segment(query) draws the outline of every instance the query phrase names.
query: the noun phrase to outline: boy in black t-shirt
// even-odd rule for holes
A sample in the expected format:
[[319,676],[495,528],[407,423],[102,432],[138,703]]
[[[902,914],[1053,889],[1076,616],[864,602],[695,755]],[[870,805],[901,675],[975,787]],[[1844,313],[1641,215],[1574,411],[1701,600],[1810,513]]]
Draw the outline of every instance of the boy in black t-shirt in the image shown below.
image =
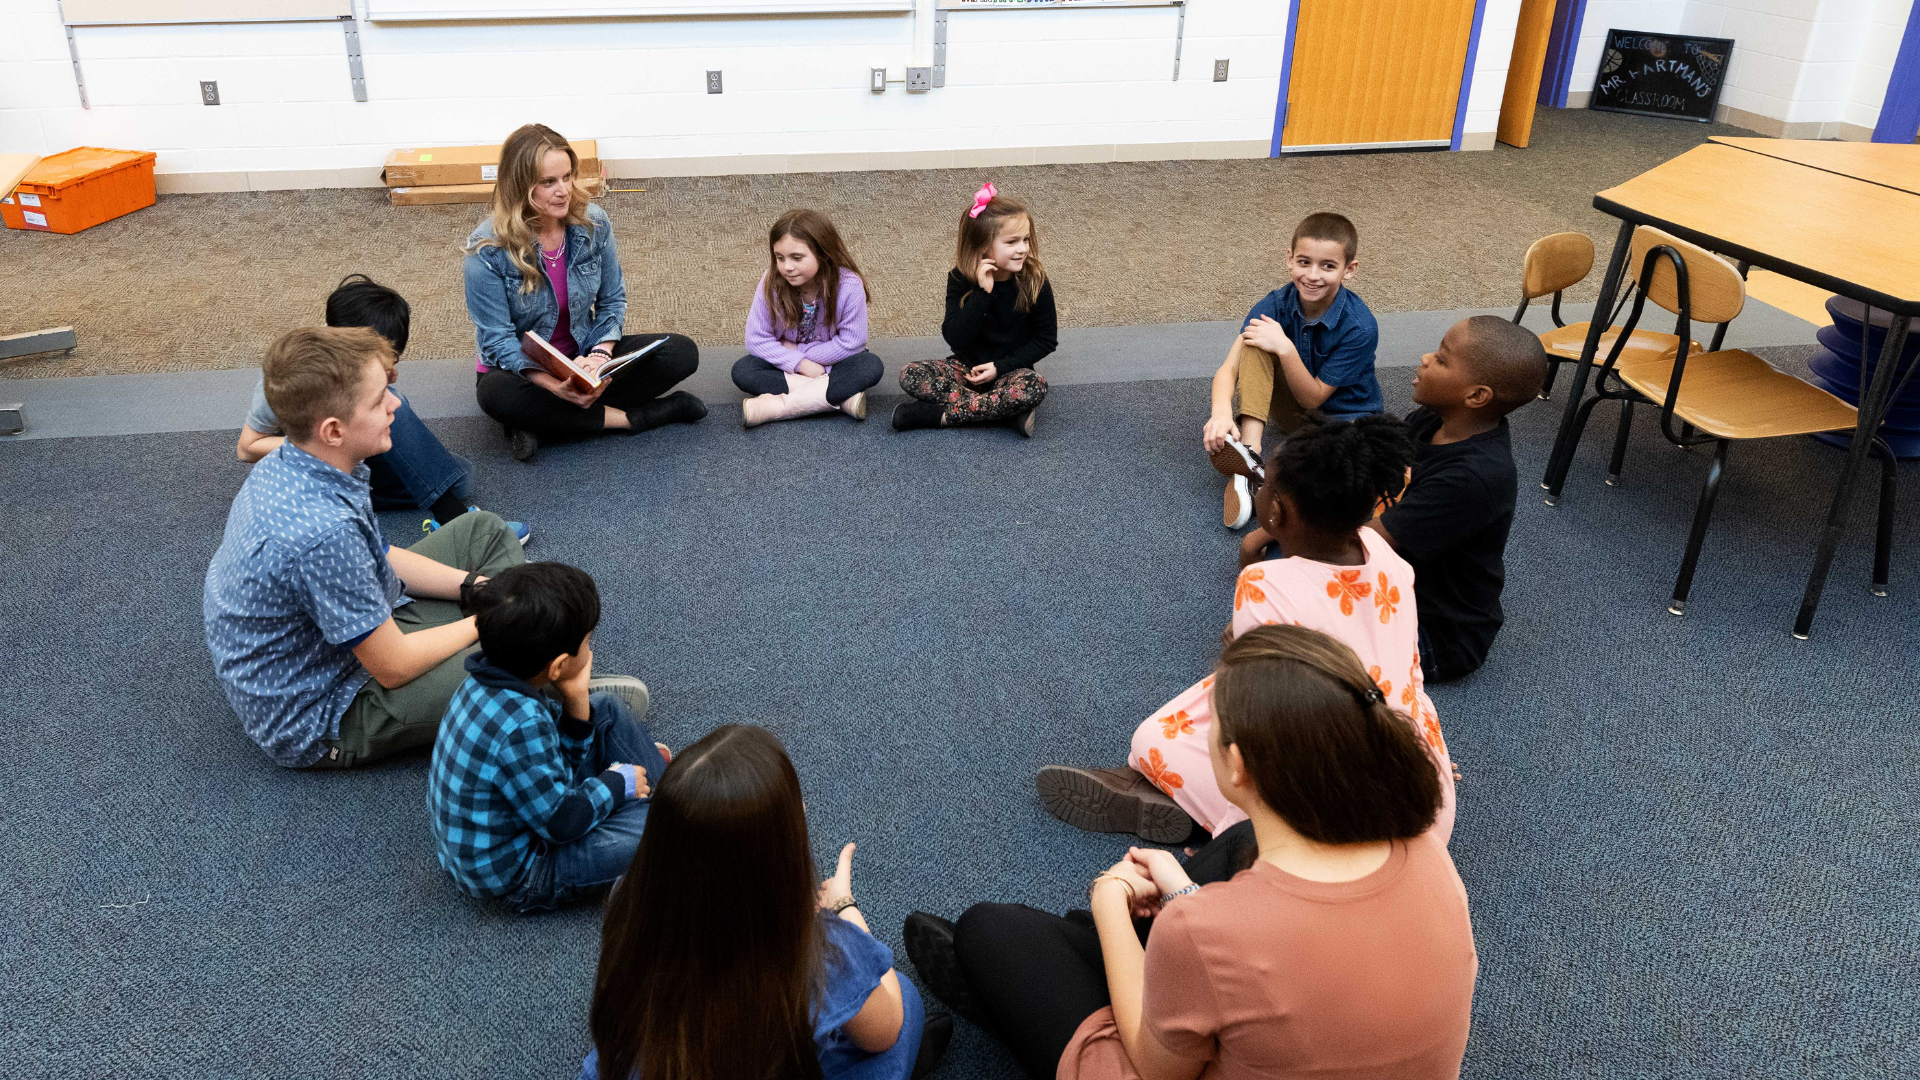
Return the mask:
[[1483,664],[1504,618],[1499,598],[1504,584],[1504,552],[1516,505],[1517,477],[1506,414],[1537,397],[1549,363],[1537,335],[1497,316],[1475,316],[1451,326],[1436,351],[1423,356],[1413,381],[1414,411],[1406,418],[1417,449],[1409,483],[1400,499],[1369,523],[1414,567],[1422,667],[1431,682],[1462,678]]

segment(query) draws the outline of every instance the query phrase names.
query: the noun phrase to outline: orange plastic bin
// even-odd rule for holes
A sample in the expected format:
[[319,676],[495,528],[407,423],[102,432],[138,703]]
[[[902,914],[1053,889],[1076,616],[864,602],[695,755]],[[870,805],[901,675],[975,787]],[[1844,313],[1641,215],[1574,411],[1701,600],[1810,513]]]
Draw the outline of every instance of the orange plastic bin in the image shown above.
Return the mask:
[[0,218],[9,228],[70,234],[155,204],[155,153],[81,146],[43,159],[24,177],[10,197],[0,201]]

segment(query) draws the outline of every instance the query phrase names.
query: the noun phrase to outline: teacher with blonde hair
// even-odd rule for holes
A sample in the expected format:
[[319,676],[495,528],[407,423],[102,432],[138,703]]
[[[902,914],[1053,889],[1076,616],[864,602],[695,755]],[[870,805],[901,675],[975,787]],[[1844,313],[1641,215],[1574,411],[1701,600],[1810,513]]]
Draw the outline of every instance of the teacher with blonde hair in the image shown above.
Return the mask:
[[[686,391],[668,392],[698,368],[698,347],[683,334],[625,334],[626,292],[607,212],[590,202],[577,183],[578,156],[566,140],[546,125],[530,124],[516,129],[503,143],[491,214],[472,231],[465,246],[464,277],[466,302],[478,339],[477,396],[481,409],[507,429],[515,459],[529,461],[542,442],[581,438],[607,432],[636,433],[666,424],[695,422],[707,414],[703,402]],[[522,351],[526,333],[536,334],[592,373],[609,359],[667,339],[594,390],[583,390],[550,374]]]

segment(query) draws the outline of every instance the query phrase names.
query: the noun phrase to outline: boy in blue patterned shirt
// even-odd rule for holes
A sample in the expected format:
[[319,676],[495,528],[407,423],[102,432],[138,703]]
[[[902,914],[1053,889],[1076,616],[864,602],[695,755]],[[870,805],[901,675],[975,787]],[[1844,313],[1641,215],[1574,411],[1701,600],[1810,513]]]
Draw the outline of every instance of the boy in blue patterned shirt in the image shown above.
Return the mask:
[[433,753],[427,796],[439,860],[463,891],[480,898],[505,898],[522,912],[552,908],[617,881],[630,864],[644,827],[651,785],[667,767],[667,750],[653,741],[640,719],[648,704],[645,686],[632,677],[593,678],[591,636],[601,615],[597,589],[589,574],[571,566],[545,561],[504,570],[472,595],[481,650],[467,659],[468,678],[450,702]]

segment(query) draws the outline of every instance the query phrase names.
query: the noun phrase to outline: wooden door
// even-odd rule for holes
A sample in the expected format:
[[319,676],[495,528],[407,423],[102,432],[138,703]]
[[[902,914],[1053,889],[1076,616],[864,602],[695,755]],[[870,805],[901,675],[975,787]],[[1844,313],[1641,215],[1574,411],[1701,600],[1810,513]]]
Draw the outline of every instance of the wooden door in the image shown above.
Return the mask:
[[1522,149],[1528,145],[1552,28],[1555,0],[1523,0],[1498,123],[1497,140]]
[[1450,144],[1476,0],[1299,0],[1282,142],[1282,150],[1360,149]]

